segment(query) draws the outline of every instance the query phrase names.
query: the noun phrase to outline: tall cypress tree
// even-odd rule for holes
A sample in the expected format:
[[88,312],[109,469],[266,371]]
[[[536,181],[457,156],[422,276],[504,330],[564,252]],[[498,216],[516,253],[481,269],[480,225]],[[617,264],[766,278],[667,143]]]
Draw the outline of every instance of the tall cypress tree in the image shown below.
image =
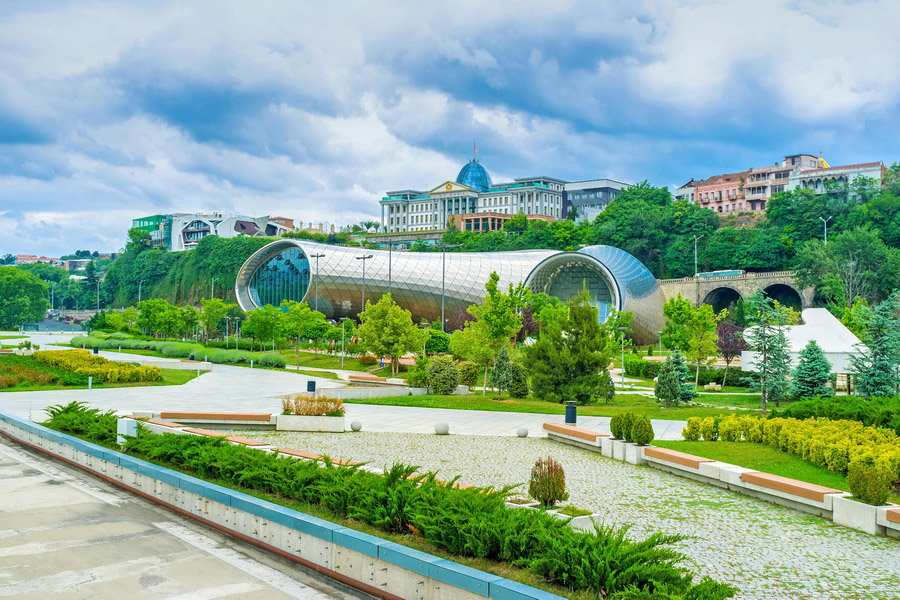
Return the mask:
[[672,361],[672,367],[680,384],[680,397],[675,400],[676,406],[679,401],[684,402],[690,402],[697,394],[694,387],[691,383],[691,378],[688,366],[684,355],[676,348],[670,358]]
[[831,366],[822,349],[815,340],[810,340],[799,354],[799,362],[793,373],[793,381],[792,394],[799,399],[817,397],[815,396],[830,397],[835,391],[826,384],[831,378]]
[[784,313],[775,307],[771,298],[767,298],[761,290],[757,290],[747,301],[748,318],[752,325],[744,331],[744,338],[756,356],[753,364],[759,373],[759,380],[754,380],[751,388],[761,392],[761,408],[765,413],[768,401],[775,401],[776,406],[780,406],[780,400],[787,396],[789,389],[788,377],[790,373],[790,360],[784,328],[787,324],[787,319]]

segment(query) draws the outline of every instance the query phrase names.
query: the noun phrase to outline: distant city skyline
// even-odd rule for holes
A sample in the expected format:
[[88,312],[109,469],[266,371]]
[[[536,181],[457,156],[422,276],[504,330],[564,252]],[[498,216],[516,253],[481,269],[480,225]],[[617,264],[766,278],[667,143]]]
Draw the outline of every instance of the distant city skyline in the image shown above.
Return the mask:
[[0,253],[62,255],[81,249],[114,251],[123,246],[131,219],[158,213],[219,211],[342,224],[380,218],[379,200],[386,191],[409,187],[425,189],[454,178],[478,144],[478,157],[497,181],[542,175],[571,181],[604,178],[676,188],[688,181],[771,163],[793,153],[822,154],[831,165],[900,160],[895,138],[900,126],[900,3],[888,0],[860,2],[763,1],[683,2],[460,2],[444,5],[342,3],[334,5],[275,0],[254,4],[212,2],[135,4],[112,0],[90,4],[61,0],[49,4],[0,4]]

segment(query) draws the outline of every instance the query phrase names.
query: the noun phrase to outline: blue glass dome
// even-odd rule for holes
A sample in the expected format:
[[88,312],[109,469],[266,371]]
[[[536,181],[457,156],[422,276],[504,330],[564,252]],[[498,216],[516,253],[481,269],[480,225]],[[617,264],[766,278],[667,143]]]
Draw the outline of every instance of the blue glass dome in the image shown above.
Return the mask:
[[486,191],[491,187],[492,183],[490,176],[486,170],[477,159],[471,159],[460,171],[456,179],[456,182],[482,192]]

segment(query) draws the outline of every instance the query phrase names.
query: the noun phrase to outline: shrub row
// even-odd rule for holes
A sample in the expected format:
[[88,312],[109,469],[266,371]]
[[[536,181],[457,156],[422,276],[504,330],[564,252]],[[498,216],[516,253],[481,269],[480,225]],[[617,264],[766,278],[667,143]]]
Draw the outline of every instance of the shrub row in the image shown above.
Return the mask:
[[[625,362],[625,371],[627,376],[649,379],[655,379],[658,375],[663,362],[646,361],[636,355],[626,355]],[[724,369],[709,367],[701,367],[699,375],[699,385],[703,386],[713,382],[721,384],[724,376]],[[729,369],[726,384],[731,385],[745,385],[747,379],[753,379],[758,377],[757,373],[736,369]],[[691,367],[690,371],[692,380],[695,374],[695,369]]]
[[850,420],[857,421],[869,426],[892,428],[900,436],[900,396],[888,397],[863,398],[855,396],[841,396],[837,397],[823,398],[819,397],[796,402],[781,411],[772,411],[771,417],[779,417],[805,419],[815,417],[821,417],[833,420]]
[[641,445],[648,445],[654,438],[654,432],[649,418],[643,415],[639,416],[629,412],[614,415],[610,421],[610,430],[614,439],[623,439],[627,442],[635,443]]
[[686,440],[696,440],[701,437],[707,441],[739,441],[743,440],[773,446],[837,473],[846,475],[850,466],[855,462],[874,465],[883,470],[892,483],[900,482],[900,437],[890,429],[865,426],[857,421],[814,418],[803,420],[779,417],[767,419],[757,417],[729,415],[725,417],[689,418],[682,433]]
[[[455,555],[505,561],[530,571],[550,583],[569,589],[586,590],[608,597],[653,600],[717,600],[732,597],[737,589],[705,578],[697,584],[685,566],[686,556],[669,546],[684,539],[681,535],[654,534],[638,542],[628,538],[628,528],[598,527],[594,533],[578,532],[564,522],[540,511],[507,508],[504,503],[510,489],[454,489],[451,483],[438,482],[433,475],[415,475],[416,467],[396,464],[381,475],[360,469],[293,459],[232,445],[219,438],[153,434],[142,430],[126,444],[126,451],[209,479],[317,506],[345,518],[352,518],[392,533],[420,536],[429,543]],[[83,405],[54,408],[47,426],[109,445],[115,434],[115,419],[86,411]]]
[[282,355],[274,353],[251,352],[239,350],[210,349],[200,345],[186,342],[174,342],[154,340],[113,338],[105,339],[95,337],[77,336],[70,341],[71,346],[90,348],[97,347],[103,349],[129,349],[150,350],[161,353],[164,357],[173,358],[188,358],[192,356],[196,359],[205,359],[218,364],[249,364],[252,360],[256,365],[272,367],[284,368],[287,361]]
[[160,368],[155,366],[145,366],[109,361],[102,357],[91,355],[87,350],[70,350],[42,351],[34,353],[34,357],[38,362],[91,377],[99,382],[119,383],[152,382],[161,380],[162,372]]

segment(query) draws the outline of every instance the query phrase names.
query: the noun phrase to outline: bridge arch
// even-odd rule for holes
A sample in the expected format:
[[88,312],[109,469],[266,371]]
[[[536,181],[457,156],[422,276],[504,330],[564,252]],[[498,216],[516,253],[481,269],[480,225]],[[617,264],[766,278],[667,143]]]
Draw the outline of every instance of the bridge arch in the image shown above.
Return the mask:
[[706,293],[702,303],[711,305],[716,314],[723,309],[731,310],[736,303],[743,298],[742,294],[734,287],[726,286],[721,286],[713,289]]
[[767,296],[778,301],[780,304],[788,306],[796,310],[801,310],[804,305],[802,294],[790,285],[779,283],[766,286],[763,291]]

